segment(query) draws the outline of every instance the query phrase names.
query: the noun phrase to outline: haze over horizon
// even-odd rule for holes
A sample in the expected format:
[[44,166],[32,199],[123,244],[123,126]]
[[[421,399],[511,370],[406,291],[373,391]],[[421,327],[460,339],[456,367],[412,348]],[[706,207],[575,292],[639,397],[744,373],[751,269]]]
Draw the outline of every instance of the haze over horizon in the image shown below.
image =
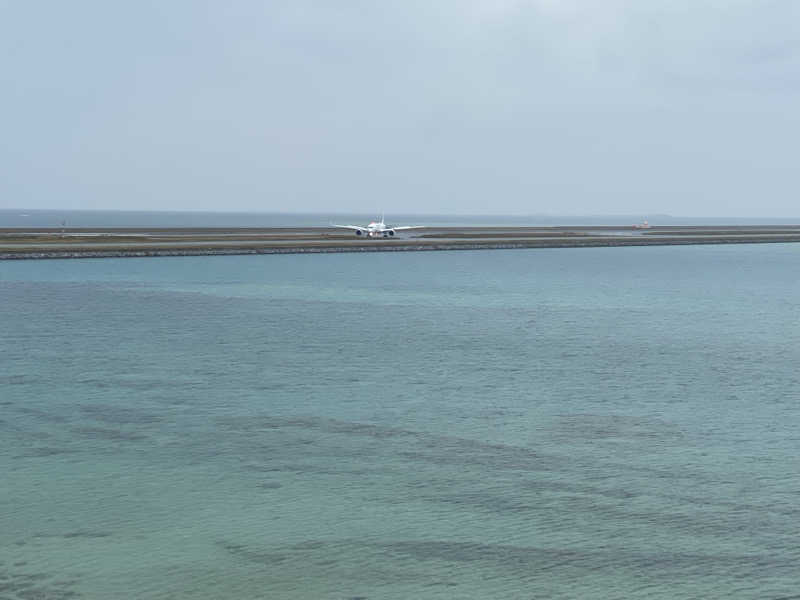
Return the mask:
[[[679,220],[727,218],[734,220],[755,220],[766,222],[771,215],[762,215],[749,217],[709,215],[699,215],[691,216],[660,213],[569,213],[537,212],[497,212],[476,210],[471,212],[446,212],[426,210],[412,212],[406,211],[390,213],[372,210],[335,210],[300,210],[292,211],[247,209],[201,209],[185,208],[167,209],[89,208],[67,208],[39,207],[29,208],[12,206],[8,208],[0,208],[0,212],[20,216],[30,216],[26,213],[50,213],[67,215],[73,213],[138,213],[154,215],[163,214],[255,215],[318,216],[323,215],[351,217],[365,219],[379,218],[383,214],[387,220],[402,217],[424,216],[435,217],[459,216],[464,217],[541,217],[549,219],[565,218],[570,219],[590,218],[609,219],[621,219],[620,224],[624,224],[622,220],[663,219],[668,221]],[[800,216],[791,216],[771,217],[781,221],[795,219],[800,220]]]
[[81,1],[46,4],[5,2],[0,30],[3,135],[0,209],[186,210],[339,213],[446,214],[653,215],[792,218],[798,216],[795,147],[800,135],[800,4],[787,1],[710,0],[701,4],[686,1],[490,0],[391,3],[294,1],[213,3],[144,1],[132,4]]

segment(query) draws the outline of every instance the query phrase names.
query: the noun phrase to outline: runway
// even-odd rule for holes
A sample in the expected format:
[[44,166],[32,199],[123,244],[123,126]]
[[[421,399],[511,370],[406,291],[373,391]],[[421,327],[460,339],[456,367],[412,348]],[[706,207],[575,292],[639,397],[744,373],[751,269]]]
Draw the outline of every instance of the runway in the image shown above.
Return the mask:
[[73,258],[101,257],[300,253],[455,250],[663,245],[800,242],[800,225],[720,226],[694,227],[573,226],[563,227],[431,227],[397,234],[393,237],[365,238],[334,228],[90,228],[12,228],[0,229],[0,259]]

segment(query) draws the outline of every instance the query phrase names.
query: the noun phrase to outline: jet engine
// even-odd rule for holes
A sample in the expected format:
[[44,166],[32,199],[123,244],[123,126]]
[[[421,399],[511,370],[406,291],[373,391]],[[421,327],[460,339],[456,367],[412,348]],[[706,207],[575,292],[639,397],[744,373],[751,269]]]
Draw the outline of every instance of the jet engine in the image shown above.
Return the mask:
[[356,236],[360,236],[362,235],[362,231],[360,230],[355,230],[355,234]]

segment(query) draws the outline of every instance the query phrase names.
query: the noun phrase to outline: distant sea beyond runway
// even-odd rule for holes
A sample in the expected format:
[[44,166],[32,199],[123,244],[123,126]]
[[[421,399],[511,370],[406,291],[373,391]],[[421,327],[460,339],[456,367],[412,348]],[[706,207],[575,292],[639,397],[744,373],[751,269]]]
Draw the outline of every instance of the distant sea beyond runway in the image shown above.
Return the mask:
[[[19,209],[0,209],[0,228],[27,228],[36,227],[49,228],[62,226],[88,228],[98,227],[121,228],[164,227],[325,227],[331,223],[364,224],[381,215],[365,213],[303,213],[247,212],[169,211],[68,210]],[[519,227],[584,225],[631,225],[647,220],[654,225],[749,225],[772,224],[779,225],[800,223],[800,219],[708,217],[700,218],[678,217],[666,215],[601,215],[567,216],[537,214],[525,215],[456,215],[385,213],[386,222],[390,225],[419,225],[439,227],[513,226]]]

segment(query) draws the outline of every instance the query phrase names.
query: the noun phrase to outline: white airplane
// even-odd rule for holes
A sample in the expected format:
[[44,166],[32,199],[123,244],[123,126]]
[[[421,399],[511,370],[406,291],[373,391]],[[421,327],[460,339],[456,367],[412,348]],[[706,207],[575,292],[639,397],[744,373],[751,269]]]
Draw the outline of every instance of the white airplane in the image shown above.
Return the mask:
[[387,227],[382,214],[380,221],[375,221],[371,222],[365,227],[353,225],[339,225],[331,223],[331,226],[339,228],[354,230],[356,236],[377,237],[381,237],[385,238],[394,236],[397,231],[417,229],[425,226],[413,226]]

